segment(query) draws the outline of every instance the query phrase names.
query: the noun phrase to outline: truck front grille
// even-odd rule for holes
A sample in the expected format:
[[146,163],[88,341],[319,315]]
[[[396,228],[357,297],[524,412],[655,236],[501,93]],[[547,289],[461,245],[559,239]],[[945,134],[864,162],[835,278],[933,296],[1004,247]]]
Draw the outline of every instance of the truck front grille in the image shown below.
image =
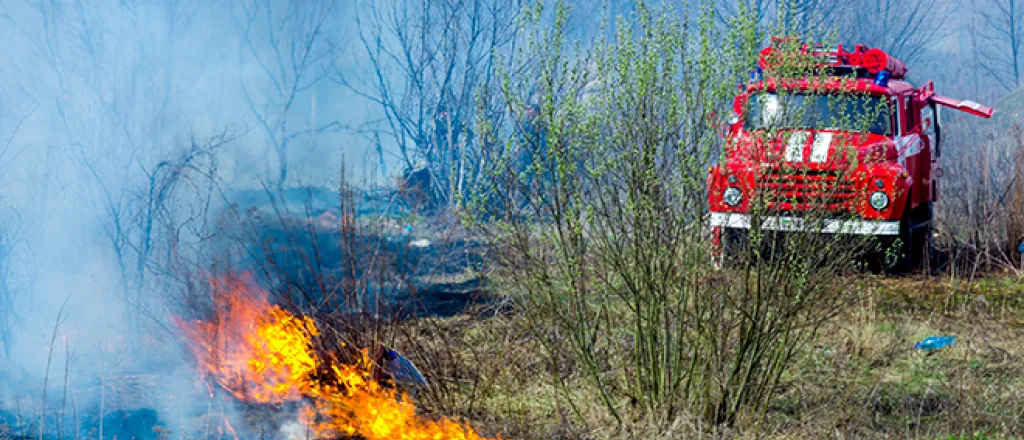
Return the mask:
[[833,170],[789,170],[779,168],[766,170],[758,183],[759,192],[768,210],[789,212],[823,210],[836,213],[855,212],[855,203],[858,197],[857,187],[852,177],[841,171]]

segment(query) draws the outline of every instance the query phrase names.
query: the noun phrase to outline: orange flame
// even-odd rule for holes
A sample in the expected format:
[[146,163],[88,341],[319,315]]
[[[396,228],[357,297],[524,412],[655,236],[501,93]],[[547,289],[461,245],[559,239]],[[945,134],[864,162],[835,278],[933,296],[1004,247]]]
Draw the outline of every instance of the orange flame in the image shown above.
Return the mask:
[[214,321],[189,323],[178,321],[179,326],[189,338],[201,372],[211,377],[223,388],[241,400],[251,403],[276,403],[299,400],[302,395],[302,384],[319,363],[310,349],[310,338],[318,335],[317,329],[310,318],[298,319],[279,307],[270,305],[264,292],[248,288],[244,280],[232,278],[222,281],[213,280],[215,309]]
[[[408,397],[381,385],[372,378],[373,364],[365,348],[361,350],[361,358],[353,365],[324,364],[312,350],[311,339],[320,333],[311,318],[294,316],[279,307],[268,302],[266,292],[241,279],[230,278],[221,281],[213,280],[215,319],[209,322],[188,322],[177,320],[178,325],[188,338],[200,371],[237,398],[250,403],[281,403],[308,399],[314,403],[302,409],[300,421],[308,426],[318,437],[359,436],[368,440],[419,439],[441,440],[446,439],[475,440],[482,439],[473,429],[445,418],[435,421],[419,417]],[[311,374],[319,369],[333,376],[333,380],[317,381]]]

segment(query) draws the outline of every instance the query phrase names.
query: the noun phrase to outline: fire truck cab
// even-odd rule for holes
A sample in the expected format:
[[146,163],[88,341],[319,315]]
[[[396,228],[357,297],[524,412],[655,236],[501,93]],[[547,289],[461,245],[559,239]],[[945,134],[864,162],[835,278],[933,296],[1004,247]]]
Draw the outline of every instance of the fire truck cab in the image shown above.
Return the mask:
[[[710,169],[708,180],[709,218],[718,265],[729,251],[728,242],[751,228],[752,199],[766,205],[760,226],[761,230],[790,231],[809,229],[806,217],[810,211],[827,213],[824,220],[815,222],[815,233],[872,235],[903,244],[895,266],[902,270],[919,266],[929,254],[932,232],[932,206],[938,197],[939,160],[942,144],[941,107],[946,107],[989,119],[995,110],[971,101],[954,99],[936,94],[931,80],[917,88],[905,80],[906,65],[881,50],[858,45],[851,51],[801,44],[801,53],[819,57],[825,73],[809,78],[781,78],[771,72],[782,51],[781,39],[772,38],[772,45],[761,51],[756,72],[748,83],[742,84],[732,107],[736,114],[729,126],[724,161]],[[807,114],[771,127],[767,126],[780,109],[798,104]],[[837,110],[857,116],[865,116],[867,123],[853,127],[829,121],[829,113]],[[868,114],[867,109],[878,106],[886,110]]]

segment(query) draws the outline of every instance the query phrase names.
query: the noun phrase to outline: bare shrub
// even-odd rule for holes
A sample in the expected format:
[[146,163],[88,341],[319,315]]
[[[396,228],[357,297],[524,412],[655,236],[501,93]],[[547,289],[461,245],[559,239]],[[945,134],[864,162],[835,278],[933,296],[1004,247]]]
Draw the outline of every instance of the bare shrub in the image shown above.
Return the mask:
[[952,123],[945,123],[944,144],[956,146],[946,149],[943,165],[944,176],[941,180],[938,215],[939,235],[939,269],[951,277],[972,279],[984,273],[1000,270],[1011,270],[1020,274],[1020,255],[1016,249],[1024,239],[1024,183],[1020,177],[1024,167],[1024,141],[1019,123],[1010,125],[1006,131],[1006,121],[997,119],[996,124],[957,119]]
[[[760,227],[780,211],[764,201],[773,194],[758,194],[762,210],[752,208],[749,243],[734,255],[733,270],[713,271],[706,226],[706,169],[726,146],[717,133],[719,116],[726,113],[737,82],[747,79],[759,44],[753,19],[742,14],[724,30],[716,28],[710,10],[695,18],[685,11],[641,5],[632,21],[618,30],[613,43],[594,42],[588,51],[564,39],[565,9],[535,10],[526,53],[508,61],[508,66],[521,66],[520,60],[537,60],[524,70],[505,67],[505,120],[497,125],[482,117],[478,129],[498,170],[473,196],[475,211],[466,220],[491,240],[506,283],[519,294],[532,334],[542,342],[561,399],[585,422],[578,395],[599,399],[607,415],[628,435],[643,437],[635,421],[653,421],[663,428],[689,422],[701,432],[755,419],[765,410],[791,361],[815,336],[821,325],[833,317],[853,286],[836,285],[835,276],[855,270],[854,259],[871,240],[823,233],[830,212],[813,211],[806,216],[807,230],[775,238]],[[591,390],[568,389],[563,371],[580,371]],[[787,74],[797,77],[818,74],[812,59],[791,65]],[[858,127],[871,122],[863,120],[839,108],[835,114]],[[766,137],[786,136],[779,127],[767,128]],[[539,89],[538,107],[524,98]]]

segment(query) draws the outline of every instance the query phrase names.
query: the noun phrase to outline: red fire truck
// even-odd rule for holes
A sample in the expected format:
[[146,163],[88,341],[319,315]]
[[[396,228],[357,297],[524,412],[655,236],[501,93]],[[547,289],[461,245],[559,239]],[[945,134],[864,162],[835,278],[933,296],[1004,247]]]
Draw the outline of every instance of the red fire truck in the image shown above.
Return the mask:
[[[774,37],[770,46],[761,51],[756,71],[749,82],[741,85],[732,107],[736,115],[729,125],[724,162],[711,168],[708,179],[710,220],[718,264],[734,243],[750,232],[752,200],[762,202],[764,215],[758,217],[761,230],[790,231],[811,229],[809,212],[827,214],[815,216],[813,230],[820,233],[874,235],[883,243],[902,243],[896,260],[889,269],[910,269],[924,262],[931,244],[933,204],[938,198],[937,179],[943,175],[938,165],[943,134],[938,111],[943,106],[989,119],[995,110],[971,101],[954,99],[936,94],[931,81],[916,88],[905,80],[907,69],[903,63],[879,49],[858,45],[851,51],[804,44],[793,45]],[[781,56],[795,52],[812,55],[821,69],[811,77],[787,78],[772,73]],[[830,121],[828,116],[838,108],[855,116],[866,115],[867,121],[855,128]],[[805,114],[778,124],[781,109],[800,106]],[[865,110],[874,104],[886,110],[868,116]]]

